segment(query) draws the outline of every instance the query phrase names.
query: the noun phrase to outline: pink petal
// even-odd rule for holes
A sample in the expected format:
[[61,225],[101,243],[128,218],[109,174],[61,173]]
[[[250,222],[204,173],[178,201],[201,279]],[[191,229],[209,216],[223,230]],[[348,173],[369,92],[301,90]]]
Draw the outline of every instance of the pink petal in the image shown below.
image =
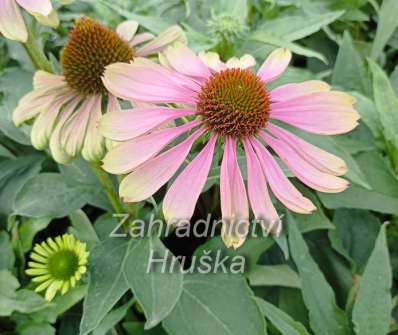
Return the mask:
[[185,45],[180,43],[174,46],[170,46],[164,53],[171,67],[177,71],[185,75],[197,78],[198,79],[200,78],[203,83],[208,79],[211,74],[208,66],[190,49]]
[[147,44],[143,47],[136,50],[136,56],[145,56],[159,52],[163,50],[170,45],[174,43],[179,41],[181,42],[185,42],[185,35],[183,31],[179,26],[176,25],[169,28],[160,34]]
[[105,114],[102,118],[99,125],[100,132],[106,137],[116,141],[123,141],[131,139],[144,134],[153,129],[172,120],[189,115],[195,114],[196,110],[186,109],[173,109],[165,107],[154,107],[152,108],[137,108],[120,111],[116,111]]
[[195,140],[205,132],[205,128],[200,128],[185,140],[171,149],[149,160],[140,166],[123,179],[119,188],[119,193],[124,202],[138,202],[147,199],[160,189],[176,172],[186,158]]
[[138,27],[138,22],[131,20],[126,20],[119,24],[116,29],[117,34],[123,39],[128,42],[130,42],[134,37],[137,31]]
[[110,149],[103,160],[103,169],[110,173],[117,174],[124,174],[129,172],[157,154],[169,143],[181,135],[199,124],[199,121],[194,120],[178,127],[167,128],[155,131],[146,135],[141,136],[120,144]]
[[238,248],[244,241],[248,232],[248,225],[249,213],[248,202],[244,183],[240,171],[236,155],[236,145],[235,138],[229,137],[225,137],[224,154],[221,166],[220,175],[220,185],[221,207],[223,222],[223,226],[222,237],[227,247],[231,247]]
[[299,97],[286,101],[279,102],[271,104],[271,118],[274,118],[310,132],[327,135],[344,133],[349,131],[356,127],[358,123],[359,115],[357,111],[352,107],[355,99],[347,94],[340,92],[318,92]]
[[166,194],[163,203],[163,211],[166,222],[175,224],[190,220],[194,212],[197,201],[206,182],[214,154],[214,150],[217,138],[216,136],[212,136],[206,145],[202,150],[188,165],[184,170],[176,179]]
[[248,194],[252,210],[256,218],[267,232],[272,231],[277,235],[279,235],[282,227],[281,221],[268,193],[266,180],[258,158],[253,149],[250,141],[246,139],[243,142],[246,156],[248,177]]
[[292,172],[304,183],[314,189],[322,192],[333,193],[337,193],[345,190],[348,186],[348,182],[344,179],[319,171],[311,165],[295,152],[292,148],[282,141],[273,138],[263,132],[261,136],[281,158]]
[[0,0],[0,31],[6,38],[18,41],[25,43],[28,39],[28,35],[24,21],[19,9],[15,0]]
[[26,10],[30,12],[30,13],[39,14],[46,16],[50,15],[50,14],[52,10],[52,6],[50,0],[16,0],[17,3]]
[[284,129],[275,125],[269,123],[267,126],[267,130],[273,134],[276,137],[288,144],[292,149],[309,163],[321,171],[338,176],[343,175],[347,172],[347,167],[344,161],[338,157],[319,148],[305,141],[299,137]]
[[316,80],[310,80],[300,83],[292,83],[280,86],[274,89],[270,93],[270,97],[272,102],[278,102],[290,100],[301,96],[317,92],[322,92],[330,90],[330,86],[326,83],[322,81]]
[[107,89],[116,96],[128,100],[136,100],[144,102],[159,103],[195,103],[197,94],[195,90],[199,89],[198,85],[192,80],[169,70],[153,62],[136,58],[133,64],[117,63],[107,66],[102,80]]
[[264,173],[273,193],[286,207],[295,212],[305,214],[313,212],[316,208],[311,201],[303,196],[293,185],[284,174],[275,160],[265,147],[256,139],[253,138],[249,140],[252,144],[254,149],[257,154]]
[[283,48],[276,49],[269,55],[260,68],[256,74],[266,83],[276,79],[281,76],[288,66],[292,57],[291,53],[287,48]]

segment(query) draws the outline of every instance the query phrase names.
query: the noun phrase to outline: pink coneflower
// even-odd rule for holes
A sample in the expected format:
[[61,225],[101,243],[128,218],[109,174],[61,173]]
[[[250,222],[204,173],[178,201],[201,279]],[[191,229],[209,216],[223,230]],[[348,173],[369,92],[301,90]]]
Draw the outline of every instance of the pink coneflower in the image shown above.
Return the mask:
[[[290,63],[291,53],[286,49],[275,49],[255,74],[247,68],[233,68],[219,63],[219,70],[211,69],[193,52],[185,46],[179,45],[168,49],[163,55],[162,66],[145,59],[136,59],[133,64],[113,64],[106,69],[103,81],[108,90],[117,96],[128,100],[135,99],[152,103],[174,103],[192,107],[182,108],[154,107],[112,112],[104,116],[100,124],[103,135],[113,140],[122,142],[109,151],[103,161],[105,171],[117,174],[127,174],[120,186],[120,196],[127,202],[137,202],[149,197],[162,187],[179,169],[186,159],[193,145],[201,137],[206,143],[203,148],[175,179],[165,196],[163,203],[164,216],[168,222],[177,223],[192,217],[196,203],[205,184],[212,162],[217,142],[223,145],[223,155],[220,173],[220,189],[223,224],[222,236],[227,246],[237,247],[242,244],[248,231],[249,203],[255,216],[267,229],[279,235],[281,223],[268,192],[268,186],[276,197],[289,209],[298,213],[310,213],[316,209],[313,203],[299,192],[284,174],[269,150],[273,150],[303,183],[316,190],[333,193],[343,191],[348,185],[347,180],[337,177],[346,173],[347,167],[341,159],[303,140],[276,124],[275,119],[316,134],[330,135],[348,132],[356,126],[359,116],[353,107],[354,99],[345,93],[330,90],[330,86],[320,80],[284,85],[272,90],[267,90],[267,84],[281,75]],[[237,150],[245,152],[247,166],[247,193],[237,160]],[[180,135],[190,132],[187,137],[167,150],[162,150]],[[178,119],[186,120],[181,125],[170,127],[159,127]]]
[[34,89],[20,100],[19,104],[13,115],[14,122],[18,125],[35,117],[32,129],[31,138],[33,146],[40,150],[45,148],[49,144],[54,160],[65,164],[81,152],[85,160],[96,161],[102,158],[104,154],[104,140],[97,130],[97,123],[102,114],[102,104],[106,112],[120,108],[117,99],[107,91],[102,82],[101,77],[107,65],[118,62],[128,63],[136,57],[140,57],[158,52],[170,44],[184,38],[182,30],[176,26],[170,28],[156,37],[149,33],[136,34],[138,24],[132,21],[127,21],[119,25],[116,33],[90,18],[84,17],[77,21],[74,28],[71,32],[68,42],[61,52],[60,60],[63,74],[57,75],[42,71],[38,71],[35,75],[33,84]]
[[[35,17],[42,24],[53,27],[58,27],[59,21],[56,11],[53,8],[50,0],[0,0],[0,31],[6,38],[22,42],[26,42],[28,38],[28,33],[22,15],[18,6],[19,5]],[[74,1],[72,0],[60,0],[61,4],[68,4]]]

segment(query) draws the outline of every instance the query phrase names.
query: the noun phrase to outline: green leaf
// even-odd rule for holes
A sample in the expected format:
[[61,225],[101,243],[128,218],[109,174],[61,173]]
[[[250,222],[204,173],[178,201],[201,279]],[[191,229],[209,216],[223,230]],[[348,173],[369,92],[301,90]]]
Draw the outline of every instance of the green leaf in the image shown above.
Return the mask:
[[132,300],[127,303],[110,312],[101,322],[97,328],[93,331],[93,335],[107,335],[110,330],[124,318],[128,310],[131,306],[133,304],[133,300]]
[[87,292],[87,285],[80,285],[70,290],[64,295],[57,295],[51,303],[48,308],[44,309],[31,315],[35,320],[46,321],[51,323],[55,323],[59,317],[83,299]]
[[394,214],[398,214],[398,198],[396,198],[382,194],[378,192],[365,189],[355,185],[351,185],[348,189],[338,194],[334,194],[318,193],[319,196],[323,204],[329,209],[346,208],[354,208],[371,210],[383,213]]
[[385,213],[398,214],[398,182],[391,170],[383,158],[377,152],[366,152],[360,154],[357,158],[358,162],[361,166],[366,179],[370,185],[371,190],[367,190],[356,185],[352,185],[346,190],[337,194],[333,194],[317,193],[326,207],[331,209],[340,208],[352,208],[367,209]]
[[291,269],[288,265],[257,265],[253,270],[249,272],[247,276],[249,280],[251,286],[278,286],[296,288],[300,288],[301,286],[300,279],[295,271]]
[[135,13],[131,11],[126,10],[117,5],[106,0],[99,0],[99,2],[107,6],[115,12],[129,20],[133,20],[137,22],[144,27],[153,33],[158,34],[168,28],[175,23],[167,18],[163,17],[159,17],[147,15],[140,15]]
[[[398,109],[398,99],[385,72],[372,60],[368,58],[370,69],[373,75],[373,93],[375,102],[384,131],[385,138],[393,144],[398,149],[398,113],[396,112]],[[397,5],[398,2],[394,1]]]
[[299,10],[292,12],[287,12],[279,15],[274,19],[268,20],[258,29],[264,32],[271,32],[277,36],[281,37],[290,42],[298,40],[308,36],[318,31],[323,27],[337,20],[345,11],[331,11],[324,13],[316,14],[312,13],[311,15],[305,13]]
[[372,253],[367,264],[363,275],[359,283],[359,287],[355,304],[353,308],[353,321],[356,334],[361,335],[384,335],[389,333],[390,316],[392,311],[392,299],[391,295],[392,283],[392,274],[386,238],[386,225],[383,225],[377,239]]
[[31,334],[38,335],[55,335],[55,328],[52,327],[49,323],[43,322],[39,322],[31,321],[30,320],[22,323],[17,326],[17,330],[19,335],[33,335]]
[[21,68],[13,67],[8,67],[0,75],[0,85],[2,93],[4,94],[4,98],[0,100],[0,129],[6,136],[19,143],[26,145],[30,145],[29,132],[29,126],[24,125],[19,128],[17,128],[12,120],[12,116],[13,112],[17,106],[18,102],[22,96],[32,89],[32,72],[23,70]]
[[[161,241],[157,238],[143,238],[136,242],[130,250],[125,262],[124,272],[126,280],[143,309],[147,320],[145,327],[147,329],[152,328],[164,319],[169,314],[176,304],[182,292],[183,284],[183,274],[181,271],[179,263],[169,250],[165,248]],[[162,260],[164,263],[151,263],[152,260]]]
[[367,97],[357,92],[349,92],[357,99],[355,106],[361,117],[361,119],[372,132],[375,138],[382,138],[382,125],[377,112],[375,103]]
[[0,162],[0,212],[7,215],[12,213],[16,199],[18,193],[26,182],[39,173],[44,157],[40,155],[27,155],[25,156]]
[[362,79],[364,69],[363,65],[363,61],[354,47],[352,39],[350,34],[345,30],[343,37],[343,39],[340,46],[335,64],[331,81],[333,85],[342,87],[347,90],[353,90],[362,91],[363,86]]
[[296,43],[289,41],[285,37],[276,35],[273,31],[262,31],[257,30],[250,34],[248,38],[255,41],[278,47],[283,47],[288,49],[294,53],[308,57],[316,58],[327,64],[327,60],[326,60],[325,56],[320,53],[304,47]]
[[27,252],[31,250],[33,240],[36,234],[47,227],[51,223],[51,218],[44,217],[42,218],[35,218],[23,219],[23,220],[19,227],[19,236],[21,247],[23,252]]
[[71,163],[67,165],[59,164],[59,169],[66,182],[70,186],[84,186],[87,190],[87,202],[92,205],[108,211],[112,211],[112,208],[103,189],[103,188],[88,162],[81,158],[75,158]]
[[8,234],[4,231],[0,231],[0,251],[1,249],[0,258],[0,270],[12,270],[13,266],[14,266],[15,258],[11,242]]
[[310,335],[306,329],[301,323],[294,320],[287,314],[283,311],[279,309],[275,306],[269,303],[262,299],[256,298],[256,301],[261,311],[266,318],[284,335]]
[[248,237],[245,242],[240,248],[236,250],[232,248],[227,248],[224,243],[221,237],[218,236],[211,239],[204,244],[199,247],[195,252],[194,256],[198,258],[202,256],[206,255],[210,252],[216,253],[218,252],[224,257],[229,257],[232,259],[236,256],[242,256],[246,259],[245,267],[245,271],[249,271],[255,267],[258,261],[260,256],[274,244],[274,240],[269,237]]
[[307,246],[297,227],[296,223],[290,213],[287,214],[288,221],[289,239],[289,243],[292,257],[298,269],[300,278],[301,279],[303,299],[309,311],[309,315],[311,327],[317,335],[344,335],[348,334],[348,321],[344,312],[337,306],[334,292],[310,254]]
[[221,274],[191,274],[184,277],[184,286],[182,295],[172,313],[164,320],[163,325],[168,332],[174,335],[201,335],[206,334],[229,335],[262,335],[266,334],[265,327],[265,321],[255,303],[253,294],[250,290],[245,280],[241,277],[237,275]]
[[127,240],[120,238],[110,238],[95,247],[91,252],[89,263],[89,272],[90,276],[88,290],[83,306],[83,314],[80,327],[80,331],[81,335],[88,334],[97,327],[107,314],[123,295],[128,290],[128,286],[123,275],[123,267],[125,259],[127,255],[129,244]]
[[14,209],[16,214],[32,217],[63,217],[80,208],[87,203],[87,189],[83,186],[69,187],[59,173],[43,173],[34,177],[27,182],[18,193],[16,199]]
[[380,222],[375,216],[368,212],[363,210],[358,210],[338,209],[335,213],[333,221],[336,229],[328,232],[332,247],[357,267],[358,270],[361,274],[373,249],[375,241],[379,231],[380,226]]
[[72,234],[79,240],[87,243],[90,249],[100,241],[89,219],[85,213],[81,210],[78,210],[69,215],[72,225],[69,229]]
[[10,316],[14,312],[18,312],[28,314],[41,310],[48,307],[48,303],[39,295],[31,291],[23,289],[16,291],[20,285],[17,279],[7,270],[0,270],[0,316]]
[[378,24],[377,26],[376,35],[372,46],[371,55],[372,58],[377,58],[384,48],[390,38],[398,26],[398,21],[396,15],[398,11],[398,2],[395,0],[383,0],[383,2],[379,12]]

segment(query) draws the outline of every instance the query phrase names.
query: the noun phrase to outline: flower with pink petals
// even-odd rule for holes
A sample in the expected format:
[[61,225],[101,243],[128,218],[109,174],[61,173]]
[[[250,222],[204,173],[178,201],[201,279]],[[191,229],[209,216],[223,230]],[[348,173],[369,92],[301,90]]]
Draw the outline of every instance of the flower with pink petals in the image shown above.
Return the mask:
[[[340,134],[351,130],[357,125],[359,116],[353,107],[354,98],[347,94],[331,90],[330,85],[317,80],[284,85],[270,91],[266,86],[282,75],[291,60],[291,52],[286,49],[277,49],[272,52],[257,72],[253,73],[247,60],[242,62],[235,60],[228,65],[218,61],[214,55],[210,66],[186,46],[180,45],[168,48],[161,57],[163,66],[144,59],[137,59],[131,64],[114,64],[107,67],[103,79],[105,87],[116,96],[129,100],[136,99],[149,103],[168,104],[183,104],[184,108],[153,107],[149,108],[139,108],[129,111],[114,111],[104,116],[99,125],[103,135],[111,140],[121,142],[109,151],[103,161],[103,168],[110,173],[127,175],[120,184],[120,195],[125,202],[138,202],[150,197],[174,176],[186,159],[193,145],[201,138],[206,142],[201,150],[176,177],[166,194],[163,203],[163,213],[168,222],[175,223],[191,219],[197,201],[206,182],[213,161],[217,143],[224,148],[220,171],[220,189],[223,224],[222,237],[227,246],[239,247],[244,241],[248,232],[249,218],[249,203],[256,219],[263,224],[263,228],[276,234],[281,232],[281,221],[268,193],[270,189],[274,196],[289,209],[298,213],[312,213],[316,208],[313,203],[301,194],[284,174],[271,152],[277,153],[295,176],[309,187],[322,192],[340,192],[347,188],[348,182],[340,176],[346,173],[347,167],[343,160],[303,140],[291,132],[278,125],[279,121],[312,133],[327,135]],[[238,164],[238,150],[245,153],[247,168],[247,184],[246,186]],[[186,121],[175,126],[160,127],[180,118]],[[184,139],[165,149],[184,134]]]
[[171,27],[156,37],[148,33],[141,33],[137,34],[138,24],[132,21],[127,21],[119,25],[116,32],[109,29],[89,17],[84,17],[77,21],[68,41],[61,53],[60,62],[62,66],[62,75],[53,74],[43,71],[36,72],[33,83],[34,89],[22,98],[13,114],[13,118],[16,125],[34,119],[31,135],[31,140],[34,147],[41,150],[49,145],[54,159],[61,163],[67,163],[79,153],[88,161],[99,161],[105,153],[104,139],[98,131],[97,124],[102,115],[102,107],[105,106],[105,112],[119,110],[119,104],[117,98],[108,92],[102,82],[101,77],[107,65],[118,62],[128,63],[136,57],[141,57],[156,53],[174,42],[184,40],[184,35],[181,29],[176,26]]
[[[59,22],[57,14],[52,5],[50,0],[0,0],[0,31],[6,38],[22,42],[27,42],[28,34],[19,6],[20,6],[34,16],[40,23],[54,28],[58,26]],[[68,4],[74,1],[70,0],[60,0],[60,4]]]

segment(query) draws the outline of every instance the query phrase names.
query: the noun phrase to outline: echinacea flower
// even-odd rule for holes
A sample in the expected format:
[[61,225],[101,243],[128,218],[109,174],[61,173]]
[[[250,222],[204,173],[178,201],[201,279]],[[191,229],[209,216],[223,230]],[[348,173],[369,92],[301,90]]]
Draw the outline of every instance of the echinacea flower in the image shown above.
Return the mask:
[[[347,188],[349,182],[339,177],[348,170],[343,160],[303,140],[291,132],[276,124],[280,121],[312,133],[327,135],[346,133],[357,125],[359,114],[353,109],[354,98],[342,92],[332,91],[329,85],[318,80],[287,84],[269,91],[267,84],[280,76],[286,69],[291,59],[291,52],[286,49],[277,49],[272,52],[255,74],[248,68],[229,67],[225,64],[218,64],[219,70],[210,69],[190,48],[181,45],[168,48],[162,58],[163,66],[145,59],[136,59],[133,64],[114,64],[107,67],[104,77],[104,83],[108,90],[117,96],[128,100],[135,99],[151,103],[182,104],[187,108],[154,107],[112,112],[104,116],[99,126],[104,136],[120,143],[110,150],[103,160],[103,168],[110,173],[127,175],[121,182],[119,192],[124,202],[136,202],[146,199],[158,190],[174,176],[186,159],[194,143],[200,138],[206,142],[203,148],[178,175],[166,193],[163,203],[163,212],[167,222],[176,223],[192,218],[196,203],[206,182],[213,158],[217,141],[224,146],[220,172],[220,192],[223,223],[222,236],[227,246],[239,247],[243,243],[248,232],[249,202],[256,219],[267,229],[279,235],[281,222],[268,193],[268,186],[277,199],[289,209],[298,213],[312,213],[316,208],[310,200],[302,195],[284,174],[270,150],[278,154],[294,175],[306,185],[321,192],[340,192]],[[244,152],[247,164],[247,191],[238,163],[237,150]],[[189,135],[166,150],[162,149],[184,134]],[[178,118],[177,126],[163,127]]]
[[97,129],[97,123],[102,114],[103,105],[105,112],[119,108],[117,98],[108,93],[101,80],[106,65],[118,62],[130,63],[136,56],[141,57],[160,51],[170,44],[184,38],[182,30],[176,26],[171,27],[156,37],[149,33],[136,34],[138,23],[131,21],[127,21],[119,25],[116,33],[92,19],[87,17],[83,17],[77,21],[74,28],[70,33],[69,40],[61,52],[60,61],[62,68],[62,75],[57,75],[42,71],[37,71],[34,77],[33,90],[21,99],[13,115],[14,123],[18,125],[35,118],[31,134],[31,140],[34,147],[40,150],[45,149],[49,143],[51,152],[55,160],[61,163],[67,163],[81,152],[85,159],[91,161],[97,161],[102,158],[105,150],[103,137],[99,133]]
[[63,295],[74,287],[81,277],[86,271],[87,261],[89,253],[86,250],[86,244],[75,239],[74,235],[64,234],[63,236],[59,236],[54,239],[50,238],[43,242],[34,246],[33,251],[30,255],[31,260],[28,264],[29,268],[25,272],[32,277],[32,281],[38,285],[35,290],[37,292],[45,291],[45,299],[51,301],[59,290]]
[[[31,14],[41,23],[54,28],[58,26],[59,22],[57,14],[52,5],[50,0],[0,0],[0,31],[6,38],[26,43],[28,37],[28,33],[19,6],[23,8]],[[62,4],[68,4],[74,1],[70,0],[58,0]]]

